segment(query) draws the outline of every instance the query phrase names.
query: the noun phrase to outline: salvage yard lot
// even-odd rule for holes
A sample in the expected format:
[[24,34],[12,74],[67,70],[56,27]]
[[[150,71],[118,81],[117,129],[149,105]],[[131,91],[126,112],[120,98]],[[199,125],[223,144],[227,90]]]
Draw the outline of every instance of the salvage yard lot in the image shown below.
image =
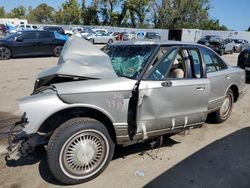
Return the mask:
[[[97,178],[83,185],[77,185],[73,187],[145,187],[250,187],[250,149],[249,145],[250,139],[250,118],[249,114],[250,108],[250,88],[247,84],[248,91],[244,98],[235,104],[231,116],[226,122],[219,124],[205,123],[203,127],[174,137],[175,140],[168,138],[165,139],[162,145],[158,151],[158,147],[152,151],[148,142],[131,146],[124,148],[117,148],[115,155],[113,160],[106,170]],[[9,124],[14,121],[19,114],[16,100],[21,97],[29,95],[32,92],[37,73],[46,68],[56,65],[58,58],[50,57],[42,58],[29,58],[13,59],[6,61],[0,61],[0,139],[0,151],[6,143],[5,139]],[[46,153],[41,149],[29,160],[24,159],[17,162],[10,162],[6,164],[3,156],[0,157],[0,187],[56,187],[61,185],[51,174],[46,163]],[[236,65],[238,54],[224,55],[224,57],[232,65]],[[142,173],[142,177],[135,175],[136,170]]]

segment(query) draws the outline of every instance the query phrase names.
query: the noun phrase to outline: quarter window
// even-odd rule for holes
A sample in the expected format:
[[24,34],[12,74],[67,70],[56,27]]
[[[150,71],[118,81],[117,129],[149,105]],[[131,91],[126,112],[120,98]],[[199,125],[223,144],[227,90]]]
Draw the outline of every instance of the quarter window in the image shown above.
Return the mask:
[[217,70],[222,70],[227,68],[227,65],[218,57],[214,54],[210,55],[212,56],[212,59],[214,63]]
[[216,53],[210,52],[208,50],[202,49],[202,53],[206,66],[206,72],[208,73],[216,71],[222,70],[227,68],[227,66],[223,61],[223,60],[218,57],[218,56],[214,54]]

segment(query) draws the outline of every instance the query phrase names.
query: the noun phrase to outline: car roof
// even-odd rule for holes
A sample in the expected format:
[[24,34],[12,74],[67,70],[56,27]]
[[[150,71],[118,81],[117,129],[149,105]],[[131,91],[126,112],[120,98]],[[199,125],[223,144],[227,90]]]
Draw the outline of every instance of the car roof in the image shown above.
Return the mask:
[[63,27],[57,26],[43,26],[43,28],[61,28]]
[[204,47],[204,45],[202,45],[195,43],[191,43],[179,41],[163,40],[127,40],[129,41],[124,41],[116,42],[112,44],[109,45],[160,45],[160,46],[164,45],[168,45],[172,46],[176,45],[178,46],[182,45],[187,46],[198,46],[196,47],[200,46]]
[[16,32],[20,34],[25,33],[34,33],[32,32],[41,33],[54,33],[49,31],[43,30],[24,30]]

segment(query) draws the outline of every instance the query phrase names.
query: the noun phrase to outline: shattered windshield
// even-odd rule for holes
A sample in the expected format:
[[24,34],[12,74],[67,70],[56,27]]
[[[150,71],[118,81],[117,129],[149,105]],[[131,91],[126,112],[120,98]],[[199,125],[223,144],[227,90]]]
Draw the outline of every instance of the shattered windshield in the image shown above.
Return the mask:
[[156,45],[119,45],[121,46],[116,45],[112,45],[108,47],[107,46],[106,52],[109,56],[111,60],[112,65],[116,73],[119,77],[125,77],[133,79],[136,79],[142,69],[149,58],[153,53],[156,47]]

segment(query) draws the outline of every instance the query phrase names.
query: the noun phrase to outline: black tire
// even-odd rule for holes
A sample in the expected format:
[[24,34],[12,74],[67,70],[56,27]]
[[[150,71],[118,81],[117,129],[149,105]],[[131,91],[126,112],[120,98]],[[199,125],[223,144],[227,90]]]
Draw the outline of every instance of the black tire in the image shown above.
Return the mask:
[[111,40],[110,38],[108,41],[108,44],[112,44],[113,42],[112,38]]
[[218,55],[219,54],[221,56],[223,56],[225,52],[225,50],[223,49],[219,49]]
[[95,44],[94,39],[92,37],[89,41],[93,44]]
[[114,150],[114,144],[105,126],[101,123],[95,120],[83,118],[74,118],[64,123],[54,132],[49,141],[47,152],[48,165],[52,173],[56,179],[65,184],[77,184],[81,183],[86,182],[100,175],[107,166],[111,160],[113,156]]
[[10,49],[6,47],[0,47],[0,60],[5,60],[10,59],[12,54]]
[[53,54],[55,57],[59,57],[61,53],[63,46],[56,46],[53,51]]
[[[232,111],[234,100],[234,95],[232,90],[230,88],[227,92],[225,97],[221,108],[216,111],[212,114],[214,119],[216,123],[221,123],[228,119]],[[228,103],[228,108],[227,105],[227,101]]]

